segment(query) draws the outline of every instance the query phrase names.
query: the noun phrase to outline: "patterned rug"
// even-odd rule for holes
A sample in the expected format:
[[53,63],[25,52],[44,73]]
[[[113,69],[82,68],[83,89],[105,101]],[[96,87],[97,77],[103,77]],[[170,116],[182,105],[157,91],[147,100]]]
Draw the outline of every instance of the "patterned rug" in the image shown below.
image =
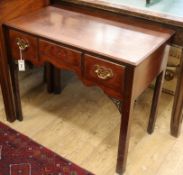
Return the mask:
[[63,158],[46,148],[33,141],[29,138],[12,129],[0,122],[0,175],[93,175],[93,174],[83,169],[69,161]]

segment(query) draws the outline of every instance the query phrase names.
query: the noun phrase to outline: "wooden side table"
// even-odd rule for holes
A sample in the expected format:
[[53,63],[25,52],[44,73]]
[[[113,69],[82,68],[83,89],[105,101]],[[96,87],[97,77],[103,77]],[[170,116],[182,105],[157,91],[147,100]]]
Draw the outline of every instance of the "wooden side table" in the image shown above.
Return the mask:
[[[12,85],[12,98],[8,99],[10,104],[14,104],[14,108],[16,113],[16,118],[22,117],[21,98],[20,100],[17,76],[17,67],[16,63],[20,58],[20,52],[23,59],[31,61],[34,65],[39,66],[44,63],[50,63],[58,68],[67,69],[75,72],[83,83],[88,86],[98,86],[109,96],[118,100],[123,104],[120,106],[121,116],[121,126],[119,138],[118,157],[117,161],[116,172],[121,175],[125,171],[128,149],[130,134],[130,128],[132,119],[131,115],[133,108],[134,100],[147,88],[154,78],[156,78],[156,85],[153,98],[151,112],[149,121],[148,132],[152,134],[157,114],[157,109],[165,70],[168,58],[165,53],[166,46],[174,33],[172,30],[168,30],[161,28],[150,28],[142,23],[131,25],[128,21],[122,22],[116,22],[80,13],[53,7],[47,7],[35,12],[8,22],[4,26],[4,34],[6,53],[7,59],[5,65],[1,64],[1,67],[5,66],[9,68],[10,74],[8,75]],[[5,87],[10,88],[9,85],[4,85]]]

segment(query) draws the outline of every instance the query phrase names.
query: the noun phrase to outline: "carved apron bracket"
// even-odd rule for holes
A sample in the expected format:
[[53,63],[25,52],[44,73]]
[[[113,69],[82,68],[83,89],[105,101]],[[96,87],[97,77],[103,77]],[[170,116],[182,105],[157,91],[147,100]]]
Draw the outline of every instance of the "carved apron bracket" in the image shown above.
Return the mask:
[[112,97],[109,97],[115,105],[120,113],[121,113],[122,105],[122,100],[117,99]]

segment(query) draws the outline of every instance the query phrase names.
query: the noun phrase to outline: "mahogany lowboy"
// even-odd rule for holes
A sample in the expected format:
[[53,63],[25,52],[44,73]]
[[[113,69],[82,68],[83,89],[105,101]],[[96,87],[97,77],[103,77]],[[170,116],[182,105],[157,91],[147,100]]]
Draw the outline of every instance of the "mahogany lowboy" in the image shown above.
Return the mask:
[[149,85],[156,77],[156,82],[148,128],[149,133],[153,132],[157,114],[157,108],[161,91],[163,78],[166,67],[168,50],[165,52],[167,44],[173,35],[174,31],[157,28],[150,29],[139,25],[134,26],[127,22],[122,23],[110,21],[84,14],[74,12],[53,7],[47,7],[35,12],[8,22],[4,26],[4,36],[6,40],[6,50],[8,61],[8,65],[11,73],[9,77],[13,86],[14,101],[10,102],[16,104],[16,113],[21,115],[21,106],[19,93],[16,66],[14,60],[18,60],[19,48],[25,48],[23,52],[24,59],[26,59],[38,66],[42,63],[47,62],[52,64],[58,68],[63,69],[67,69],[75,72],[83,83],[89,86],[95,85],[100,87],[107,95],[118,100],[123,103],[120,107],[121,115],[121,125],[119,139],[118,157],[117,161],[116,172],[121,175],[125,171],[130,133],[131,117],[134,101]]

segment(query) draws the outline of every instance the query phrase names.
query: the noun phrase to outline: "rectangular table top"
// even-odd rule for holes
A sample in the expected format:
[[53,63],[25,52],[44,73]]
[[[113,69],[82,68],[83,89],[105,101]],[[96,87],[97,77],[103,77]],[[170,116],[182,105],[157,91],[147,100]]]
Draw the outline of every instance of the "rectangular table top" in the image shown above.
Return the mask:
[[51,40],[68,45],[84,50],[104,56],[105,56],[118,61],[136,66],[136,65],[140,64],[143,60],[168,40],[170,39],[174,32],[170,30],[162,29],[158,28],[157,30],[136,25],[128,23],[120,23],[87,15],[58,8],[50,6],[10,21],[5,24],[9,26],[50,40]]

